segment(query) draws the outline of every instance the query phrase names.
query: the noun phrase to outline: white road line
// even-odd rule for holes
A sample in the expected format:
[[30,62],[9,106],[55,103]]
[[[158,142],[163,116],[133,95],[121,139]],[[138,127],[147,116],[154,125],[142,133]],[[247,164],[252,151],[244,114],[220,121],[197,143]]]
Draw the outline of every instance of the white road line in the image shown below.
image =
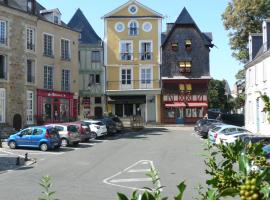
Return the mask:
[[2,148],[0,151],[4,153],[6,153],[12,155],[18,156],[24,158],[24,156],[19,154],[17,154],[3,150]]
[[133,182],[150,182],[153,180],[150,178],[132,178],[130,179],[116,179],[109,181],[112,183],[118,183]]
[[127,172],[131,173],[144,172],[149,172],[152,170],[148,169],[133,169],[135,170],[130,170]]
[[[152,169],[155,170],[156,170],[154,166],[153,161],[149,160],[141,160],[137,162],[128,167],[112,176],[109,177],[103,180],[103,183],[113,186],[119,187],[127,189],[135,190],[139,191],[143,191],[144,193],[145,189],[132,187],[127,186],[119,185],[113,182],[114,181],[113,178],[116,177],[121,174],[125,172],[126,172],[130,171],[133,167],[140,163],[141,164],[150,164]],[[158,188],[159,186],[161,192],[163,191],[161,187],[161,183],[158,179],[157,184]],[[116,181],[118,180],[116,179],[115,179]],[[146,178],[149,179],[151,178]],[[150,170],[149,168],[148,170]],[[159,178],[158,176],[157,178]]]
[[37,155],[45,155],[43,154],[48,155],[61,155],[65,153],[66,152],[58,152],[60,153],[52,152],[30,152],[27,154],[32,155],[30,154]]

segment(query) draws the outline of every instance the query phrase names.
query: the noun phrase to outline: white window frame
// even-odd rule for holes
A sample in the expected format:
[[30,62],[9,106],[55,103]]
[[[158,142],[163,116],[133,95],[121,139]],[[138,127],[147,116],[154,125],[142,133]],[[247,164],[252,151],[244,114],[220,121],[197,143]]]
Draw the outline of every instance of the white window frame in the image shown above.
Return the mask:
[[146,52],[142,52],[142,44],[145,43],[150,43],[151,45],[150,52],[149,52],[151,56],[151,59],[146,59],[142,61],[148,61],[153,59],[153,40],[140,40],[139,43],[139,49],[140,59],[138,60],[142,60],[141,57],[143,53],[144,53]]
[[266,67],[268,67],[266,63],[265,62],[265,61],[262,62],[263,66],[263,71],[262,69],[263,77],[263,82],[267,82],[267,78],[268,68]]
[[[130,20],[128,24],[128,35],[131,36],[138,36],[139,34],[139,22],[136,20]],[[136,28],[137,34],[131,34],[131,28],[135,28],[130,26],[134,23],[136,24]]]
[[1,109],[0,110],[0,123],[5,123],[6,119],[5,120],[6,114],[6,92],[5,88],[0,88],[0,108],[1,108],[1,104],[3,107],[3,109]]
[[[31,52],[35,52],[36,46],[36,29],[34,27],[28,26],[26,28],[26,50]],[[32,45],[32,49],[30,45],[30,48],[28,48],[28,44],[31,44]],[[30,36],[30,31],[32,31],[32,39]]]
[[[26,95],[27,105],[27,110],[26,123],[29,125],[34,123],[34,92],[29,90],[28,90],[26,94],[27,96]],[[30,96],[31,94],[31,98]],[[29,107],[30,105],[30,109]]]
[[[43,85],[44,89],[51,90],[55,89],[54,88],[54,67],[51,65],[44,65],[43,70],[44,70],[43,73],[43,79],[44,77],[43,83],[44,81]],[[45,85],[45,68],[46,66],[48,71],[48,68],[51,68],[52,70],[52,78],[51,76],[52,82],[52,88],[49,88],[48,85],[49,86],[48,82],[49,84],[48,78],[49,80],[48,73],[47,71],[47,82],[46,85],[48,86],[46,88]]]
[[[133,61],[134,57],[133,52],[133,41],[131,40],[121,40],[119,43],[119,60],[124,61]],[[131,44],[131,52],[122,52],[122,47],[121,49],[122,45],[122,44],[126,44],[127,43]],[[123,60],[122,58],[122,54],[125,53],[131,54],[131,59],[129,60]]]
[[[5,23],[5,31],[3,31],[4,35],[4,42],[2,43],[0,39],[0,46],[8,46],[9,39],[8,36],[9,36],[8,31],[9,27],[8,26],[8,21],[4,19],[0,19],[0,26],[1,27],[1,23]],[[2,32],[2,29],[0,28],[0,36]]]
[[[129,66],[124,66],[126,67],[120,67],[119,76],[120,83],[119,86],[120,84],[120,89],[125,90],[133,89],[133,68]],[[131,84],[122,84],[122,70],[131,70],[131,75],[130,80]],[[127,78],[126,80],[128,80]]]
[[[71,71],[72,70],[68,69],[63,68],[61,71],[61,91],[66,92],[70,92],[71,90]],[[67,81],[65,75],[67,74],[62,74],[66,72],[67,72],[68,72],[68,79]],[[66,91],[66,82],[67,84],[67,88],[68,88]]]
[[[140,73],[139,78],[140,76],[140,82],[139,80],[140,84],[140,89],[152,89],[153,87],[153,66],[141,66],[140,69]],[[150,68],[150,73],[151,73],[150,77],[150,81],[149,85],[148,83],[142,83],[143,80],[146,81],[147,81],[147,78],[143,79],[142,75],[143,68],[145,70],[149,70]]]
[[[43,54],[44,56],[48,56],[51,57],[49,56],[53,57],[54,55],[54,35],[49,33],[44,32],[43,35]],[[50,55],[46,54],[45,51],[45,35],[53,37],[52,38],[52,45],[51,43],[52,50],[52,54]]]
[[[36,75],[35,76],[36,69],[36,60],[34,59],[29,59],[31,58],[27,59],[26,60],[26,83],[29,84],[35,84],[36,80],[35,81]],[[32,82],[28,82],[28,65],[27,61],[30,60],[32,61],[32,72],[31,76],[33,77],[33,81]]]
[[[70,60],[71,58],[71,49],[70,40],[65,38],[61,38],[60,43],[60,51],[61,59],[64,60]],[[67,51],[68,55],[64,55],[65,53],[63,55],[63,50],[65,49],[62,49],[62,41],[68,42],[68,50],[67,48],[68,52]]]

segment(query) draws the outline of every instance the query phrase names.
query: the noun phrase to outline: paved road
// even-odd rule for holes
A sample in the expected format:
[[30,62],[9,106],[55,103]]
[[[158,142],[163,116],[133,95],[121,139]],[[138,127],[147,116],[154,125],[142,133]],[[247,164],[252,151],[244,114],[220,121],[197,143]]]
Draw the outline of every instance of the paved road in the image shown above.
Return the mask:
[[182,180],[186,180],[188,186],[184,199],[191,200],[196,194],[195,187],[200,183],[204,183],[205,177],[203,160],[200,154],[202,150],[202,140],[193,134],[192,128],[180,127],[182,128],[152,128],[139,132],[132,132],[101,140],[94,140],[89,143],[83,144],[75,148],[66,148],[58,152],[40,152],[36,150],[16,150],[11,152],[24,155],[25,152],[29,152],[29,155],[37,159],[37,163],[32,166],[6,173],[0,175],[0,199],[17,200],[37,200],[41,195],[41,189],[38,184],[40,179],[43,175],[50,175],[53,179],[53,189],[57,191],[57,198],[64,200],[77,200],[81,199],[98,200],[110,200],[117,199],[116,192],[122,192],[128,195],[132,194],[132,189],[147,186],[151,187],[151,183],[149,179],[145,174],[152,166],[159,171],[161,180],[159,184],[166,186],[163,191],[164,195],[172,197],[177,192],[176,185]]

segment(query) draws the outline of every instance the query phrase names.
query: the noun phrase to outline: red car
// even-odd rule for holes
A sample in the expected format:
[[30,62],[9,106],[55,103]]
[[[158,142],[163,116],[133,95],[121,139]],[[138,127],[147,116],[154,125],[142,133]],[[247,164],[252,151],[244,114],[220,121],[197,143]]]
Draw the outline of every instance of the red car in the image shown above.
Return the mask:
[[90,140],[89,139],[93,138],[93,134],[91,132],[90,127],[86,124],[85,124],[82,122],[69,122],[68,124],[74,125],[78,127],[78,130],[81,136],[81,140],[82,142],[86,142]]

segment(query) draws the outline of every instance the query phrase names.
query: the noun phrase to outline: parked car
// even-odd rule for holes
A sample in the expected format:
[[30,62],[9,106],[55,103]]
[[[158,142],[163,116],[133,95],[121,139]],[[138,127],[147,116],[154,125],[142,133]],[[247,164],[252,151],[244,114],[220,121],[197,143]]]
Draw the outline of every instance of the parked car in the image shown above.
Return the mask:
[[87,120],[82,120],[82,122],[85,122],[90,128],[92,133],[93,132],[94,134],[94,138],[99,137],[106,135],[107,135],[107,130],[106,126],[102,121],[98,120],[93,120],[85,119]]
[[270,136],[256,135],[247,135],[240,138],[241,139],[246,143],[255,143],[260,142],[264,144],[265,145],[266,145],[270,144]]
[[208,121],[207,123],[200,127],[200,129],[198,133],[198,134],[204,138],[208,138],[208,134],[209,130],[214,128],[215,127],[223,124],[223,123],[217,120],[212,120],[214,121]]
[[120,132],[124,129],[123,122],[118,118],[120,117],[114,116],[109,117],[116,123],[116,128],[118,132]]
[[218,120],[212,119],[201,119],[197,121],[194,127],[194,131],[197,131],[195,132],[200,133],[202,129],[203,126],[207,124],[216,123],[214,122],[219,122]]
[[77,126],[78,132],[80,133],[81,141],[82,142],[86,142],[90,140],[88,139],[90,139],[94,136],[92,136],[93,134],[91,133],[89,125],[86,124],[86,123],[78,121],[79,122],[69,122],[68,124],[72,125]]
[[71,145],[78,145],[81,139],[77,126],[70,124],[66,123],[68,124],[62,123],[64,124],[53,124],[47,125],[45,126],[50,126],[56,128],[58,131],[60,136],[61,142],[61,146],[65,147]]
[[54,128],[49,126],[45,127],[46,126],[37,126],[35,127],[30,127],[22,130],[15,134],[11,135],[8,139],[8,144],[11,149],[15,149],[17,147],[29,147],[38,148],[42,151],[46,151],[50,149],[55,149],[60,147],[60,137],[57,129]]
[[116,122],[114,121],[110,118],[104,118],[99,121],[102,121],[106,126],[108,134],[112,134],[117,133],[117,129]]
[[252,134],[252,133],[245,129],[237,126],[222,124],[224,125],[219,125],[209,130],[209,138],[211,142],[215,144],[219,144],[222,141],[226,143],[230,143],[233,142],[238,139],[241,135],[245,135]]

